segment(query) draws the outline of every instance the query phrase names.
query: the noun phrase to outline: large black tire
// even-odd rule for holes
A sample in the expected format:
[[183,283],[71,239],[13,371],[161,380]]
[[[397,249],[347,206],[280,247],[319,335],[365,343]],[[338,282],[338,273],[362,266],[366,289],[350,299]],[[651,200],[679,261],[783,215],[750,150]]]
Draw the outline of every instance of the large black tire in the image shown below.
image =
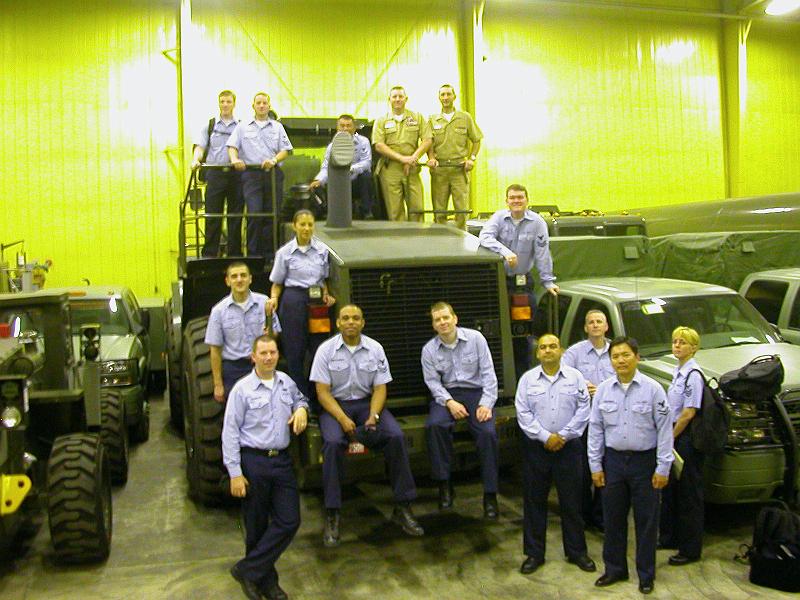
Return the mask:
[[211,370],[209,349],[204,340],[208,317],[191,320],[187,325],[183,336],[184,410],[184,433],[187,465],[187,475],[190,497],[206,506],[220,505],[225,499],[225,481],[227,476],[222,462],[221,439],[222,422],[224,415],[224,406],[213,399],[213,382]]
[[149,400],[145,399],[142,405],[142,412],[139,420],[130,430],[130,440],[136,443],[142,443],[148,441],[150,434],[150,404]]
[[100,401],[101,415],[100,437],[105,447],[109,465],[111,482],[116,485],[121,485],[127,483],[129,467],[129,433],[125,416],[125,406],[119,393],[112,388],[106,388],[101,391]]
[[182,401],[182,391],[181,387],[183,378],[181,366],[181,340],[173,330],[173,315],[170,302],[167,308],[167,321],[168,325],[167,338],[167,366],[168,386],[170,413],[170,421],[172,425],[179,433],[183,433],[184,419]]
[[51,537],[56,556],[60,561],[74,563],[104,561],[109,556],[112,533],[112,507],[110,473],[105,447],[98,436],[90,434],[71,434],[56,438],[49,458],[47,470],[48,492],[47,504]]

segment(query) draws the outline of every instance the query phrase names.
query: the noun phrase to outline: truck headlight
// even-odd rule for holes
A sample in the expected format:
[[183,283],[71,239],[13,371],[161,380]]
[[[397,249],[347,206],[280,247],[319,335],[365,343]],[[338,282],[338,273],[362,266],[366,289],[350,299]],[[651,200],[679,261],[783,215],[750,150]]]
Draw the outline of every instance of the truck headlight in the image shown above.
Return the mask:
[[128,359],[126,360],[114,360],[102,362],[100,366],[101,376],[101,386],[105,386],[109,387],[114,386],[132,385],[138,382],[138,365],[136,359]]
[[14,406],[6,406],[0,414],[0,422],[6,429],[12,429],[19,425],[22,421],[22,414],[18,408]]

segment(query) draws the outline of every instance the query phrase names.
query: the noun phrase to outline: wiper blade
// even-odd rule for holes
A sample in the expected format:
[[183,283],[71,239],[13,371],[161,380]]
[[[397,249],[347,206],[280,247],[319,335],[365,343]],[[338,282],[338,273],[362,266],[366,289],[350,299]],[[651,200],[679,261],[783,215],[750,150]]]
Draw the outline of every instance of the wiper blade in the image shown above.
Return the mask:
[[[745,340],[747,341],[730,342],[731,343],[713,347],[716,348],[722,348],[733,347],[743,345],[761,344],[765,342]],[[710,349],[709,347],[705,349]]]

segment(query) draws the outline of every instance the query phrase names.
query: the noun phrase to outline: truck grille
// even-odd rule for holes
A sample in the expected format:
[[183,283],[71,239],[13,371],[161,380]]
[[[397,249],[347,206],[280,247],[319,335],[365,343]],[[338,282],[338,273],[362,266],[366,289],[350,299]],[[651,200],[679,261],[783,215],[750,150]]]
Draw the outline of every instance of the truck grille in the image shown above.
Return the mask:
[[503,381],[500,310],[497,264],[474,264],[380,269],[354,269],[350,271],[351,301],[363,308],[366,323],[364,333],[378,340],[385,349],[393,378],[389,388],[389,397],[428,395],[428,390],[423,381],[420,359],[422,347],[435,333],[432,328],[429,307],[437,301],[445,301],[453,305],[461,326],[481,330],[488,342],[499,382]]
[[797,436],[800,437],[800,389],[791,389],[784,393],[781,398],[783,404],[787,412],[794,431]]

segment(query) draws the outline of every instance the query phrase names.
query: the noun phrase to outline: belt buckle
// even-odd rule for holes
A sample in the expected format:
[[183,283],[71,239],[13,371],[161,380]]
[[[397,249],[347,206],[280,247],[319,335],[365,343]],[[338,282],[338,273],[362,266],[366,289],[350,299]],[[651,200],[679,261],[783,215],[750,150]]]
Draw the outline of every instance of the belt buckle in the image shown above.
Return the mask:
[[322,292],[322,287],[317,285],[308,287],[309,295],[309,299],[316,300],[321,300],[323,295]]
[[267,458],[268,457],[274,457],[278,456],[280,451],[275,449],[270,449],[266,451]]
[[515,285],[521,287],[526,285],[527,283],[527,275],[525,274],[519,274],[515,275]]

